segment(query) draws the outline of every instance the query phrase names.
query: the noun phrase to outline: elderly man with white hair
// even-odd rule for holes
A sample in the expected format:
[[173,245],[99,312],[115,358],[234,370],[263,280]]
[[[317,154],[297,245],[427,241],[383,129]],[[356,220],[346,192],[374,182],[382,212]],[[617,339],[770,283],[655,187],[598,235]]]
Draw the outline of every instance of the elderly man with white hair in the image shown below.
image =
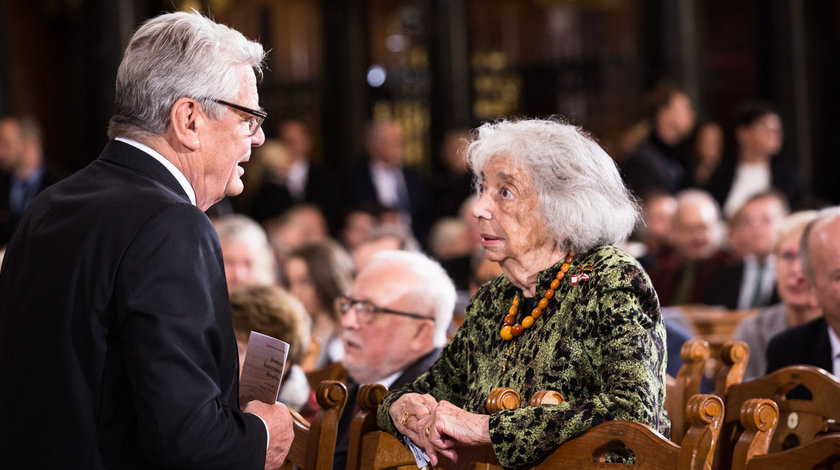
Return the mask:
[[[443,268],[437,262],[418,252],[402,251],[383,251],[374,255],[366,266],[359,272],[349,295],[337,299],[336,306],[342,317],[342,338],[345,354],[343,365],[348,371],[351,385],[348,403],[353,403],[360,384],[378,383],[390,388],[399,388],[411,382],[428,369],[438,357],[447,339],[446,332],[451,321],[456,299],[455,287]],[[341,418],[334,464],[334,468],[344,468],[353,406],[347,406]]]

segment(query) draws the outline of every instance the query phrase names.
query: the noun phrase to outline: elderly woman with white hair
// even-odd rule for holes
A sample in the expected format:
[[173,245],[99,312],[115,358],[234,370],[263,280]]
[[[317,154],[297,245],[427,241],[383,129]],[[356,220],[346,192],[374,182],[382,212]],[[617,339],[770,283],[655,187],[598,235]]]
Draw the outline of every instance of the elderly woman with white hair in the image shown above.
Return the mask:
[[[564,442],[607,420],[639,421],[668,436],[671,426],[665,410],[665,330],[656,294],[646,274],[635,259],[611,245],[627,238],[638,217],[638,207],[625,187],[612,159],[576,126],[545,120],[491,122],[480,127],[466,154],[478,181],[479,199],[472,212],[478,220],[486,256],[501,265],[504,274],[481,287],[468,305],[464,324],[431,369],[408,386],[390,392],[377,410],[379,426],[398,436],[405,435],[427,452],[434,465],[440,454],[456,460],[455,446],[491,444],[500,463],[506,468],[520,468],[536,463]],[[526,403],[536,391],[547,389],[559,392],[566,400],[559,404],[500,411],[487,415],[484,403],[489,393],[496,387],[514,387]]]

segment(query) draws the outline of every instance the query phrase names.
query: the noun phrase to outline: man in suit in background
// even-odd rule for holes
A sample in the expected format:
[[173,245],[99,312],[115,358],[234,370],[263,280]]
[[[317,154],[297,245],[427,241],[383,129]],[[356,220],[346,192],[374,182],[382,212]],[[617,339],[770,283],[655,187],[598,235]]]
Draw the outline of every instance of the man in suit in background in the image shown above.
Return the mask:
[[293,439],[292,420],[284,404],[248,403],[243,412],[238,402],[237,351],[219,241],[204,211],[224,197],[242,192],[242,164],[264,140],[256,83],[265,55],[261,45],[196,13],[163,14],[146,22],[131,38],[119,68],[108,143],[98,159],[79,172],[42,192],[31,204],[9,246],[0,275],[0,416],[6,433],[0,441],[0,454],[9,468],[149,469],[153,468],[248,469],[276,468],[283,462]]
[[803,233],[800,250],[802,269],[811,285],[817,301],[823,312],[824,316],[794,328],[784,331],[772,339],[767,348],[767,374],[788,365],[801,364],[817,366],[837,376],[840,371],[840,207],[835,206],[821,211],[818,217],[807,225]]
[[340,419],[334,465],[334,469],[344,469],[346,463],[350,424],[355,411],[356,397],[360,384],[381,384],[390,389],[395,389],[411,382],[428,369],[438,357],[447,340],[446,333],[452,318],[456,297],[455,286],[440,264],[420,253],[405,251],[384,251],[374,255],[370,262],[358,274],[349,296],[339,300],[338,307],[342,316],[342,338],[345,354],[343,363],[350,377],[348,403]]
[[705,191],[694,189],[681,191],[677,196],[677,209],[674,221],[673,237],[674,253],[661,257],[649,269],[650,278],[657,292],[662,306],[695,304],[723,305],[729,308],[735,308],[739,291],[741,266],[731,254],[721,248],[721,221],[719,208],[713,198]]
[[431,205],[427,190],[419,173],[404,166],[404,143],[401,127],[395,121],[381,121],[371,124],[367,131],[365,143],[369,161],[350,175],[347,185],[347,204],[372,203],[377,202],[388,208],[398,211],[405,226],[410,229],[419,243],[425,247],[430,228],[432,215]]
[[7,244],[24,211],[34,198],[37,193],[58,180],[56,172],[47,167],[43,154],[41,134],[40,128],[33,118],[26,116],[10,116],[0,117],[0,247]]

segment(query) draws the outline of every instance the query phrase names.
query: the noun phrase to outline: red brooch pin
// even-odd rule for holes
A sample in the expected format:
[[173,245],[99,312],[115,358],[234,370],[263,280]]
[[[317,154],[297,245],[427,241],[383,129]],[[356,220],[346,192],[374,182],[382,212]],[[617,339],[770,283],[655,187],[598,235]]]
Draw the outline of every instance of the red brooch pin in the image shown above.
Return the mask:
[[571,284],[576,285],[580,282],[586,281],[590,281],[590,275],[585,271],[591,271],[595,268],[590,265],[585,265],[587,266],[582,266],[578,268],[577,272],[571,275],[570,280]]

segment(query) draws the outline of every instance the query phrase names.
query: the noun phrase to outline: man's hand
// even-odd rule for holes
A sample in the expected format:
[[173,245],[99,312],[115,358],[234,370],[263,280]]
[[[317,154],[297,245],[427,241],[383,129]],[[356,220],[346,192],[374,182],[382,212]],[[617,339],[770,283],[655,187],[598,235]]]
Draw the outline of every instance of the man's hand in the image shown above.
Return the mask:
[[268,448],[266,453],[265,470],[276,469],[282,465],[291,447],[294,436],[293,423],[292,418],[286,406],[281,403],[270,405],[255,400],[248,403],[243,410],[245,412],[255,414],[264,420],[269,430],[269,439]]

